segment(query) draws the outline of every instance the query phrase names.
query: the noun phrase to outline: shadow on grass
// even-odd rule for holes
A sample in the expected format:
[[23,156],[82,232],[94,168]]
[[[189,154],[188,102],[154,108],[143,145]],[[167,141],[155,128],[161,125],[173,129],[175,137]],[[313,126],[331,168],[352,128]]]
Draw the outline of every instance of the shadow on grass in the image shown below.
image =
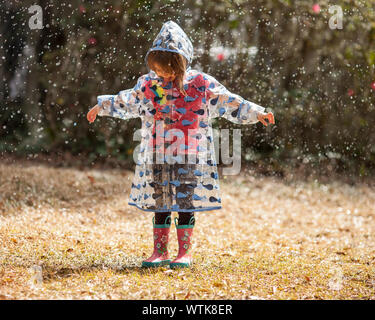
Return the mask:
[[49,266],[43,267],[43,282],[49,282],[61,279],[66,279],[78,276],[83,277],[88,276],[93,273],[104,272],[110,271],[117,275],[125,275],[132,274],[136,273],[142,276],[153,274],[163,271],[169,270],[173,270],[166,266],[160,267],[144,268],[140,266],[130,265],[125,265],[121,267],[117,266],[111,266],[101,265],[99,266],[94,264],[92,265],[82,266],[78,267],[66,268],[58,268]]

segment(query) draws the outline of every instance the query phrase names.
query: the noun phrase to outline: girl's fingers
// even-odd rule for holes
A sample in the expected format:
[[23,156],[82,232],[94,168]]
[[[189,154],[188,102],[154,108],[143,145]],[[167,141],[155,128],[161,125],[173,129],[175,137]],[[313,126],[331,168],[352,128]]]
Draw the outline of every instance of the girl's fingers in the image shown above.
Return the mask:
[[261,118],[259,119],[262,123],[263,125],[267,126],[268,125],[266,121],[265,121],[263,117],[259,117]]
[[[273,114],[271,112],[269,113],[264,115],[260,115],[258,116],[258,120],[261,121],[263,125],[267,126],[272,123],[273,124],[275,124],[275,122]],[[268,121],[268,122],[264,120],[267,119]]]
[[269,113],[269,117],[268,117],[270,122],[274,124],[275,122],[274,117],[272,113]]
[[90,123],[94,122],[94,121],[96,117],[96,115],[90,112],[87,114],[87,119]]
[[274,124],[275,122],[274,123],[274,118],[272,113],[268,113],[266,116],[267,120],[268,118],[268,123],[270,123]]
[[265,124],[265,120],[264,119],[266,115],[266,114],[259,113],[257,117],[259,121],[260,121],[264,124]]

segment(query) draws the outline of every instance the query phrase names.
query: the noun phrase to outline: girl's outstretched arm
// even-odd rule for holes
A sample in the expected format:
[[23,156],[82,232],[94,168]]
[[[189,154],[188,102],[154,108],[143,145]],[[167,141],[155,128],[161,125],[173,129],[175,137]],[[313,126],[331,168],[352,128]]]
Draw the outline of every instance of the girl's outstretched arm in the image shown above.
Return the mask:
[[265,108],[252,102],[246,100],[240,96],[231,92],[226,88],[217,80],[213,77],[207,74],[203,73],[206,89],[206,102],[209,110],[210,118],[223,117],[232,122],[238,124],[254,124],[261,120],[259,119],[267,118],[267,113],[264,114]]
[[119,118],[126,120],[132,118],[140,117],[145,109],[145,106],[149,103],[151,103],[151,101],[145,98],[144,92],[142,89],[146,80],[147,75],[143,75],[138,79],[137,83],[133,88],[120,91],[117,95],[101,95],[97,97],[99,109],[97,115],[102,116],[109,116]]

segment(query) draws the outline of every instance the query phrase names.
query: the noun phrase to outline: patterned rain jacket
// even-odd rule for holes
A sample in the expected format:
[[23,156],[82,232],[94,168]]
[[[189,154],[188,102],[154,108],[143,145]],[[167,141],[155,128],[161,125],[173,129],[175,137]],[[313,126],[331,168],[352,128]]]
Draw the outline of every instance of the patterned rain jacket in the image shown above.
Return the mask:
[[185,33],[174,21],[167,21],[163,26],[146,55],[145,61],[150,51],[161,50],[179,53],[187,59],[188,65],[183,83],[187,96],[183,95],[173,82],[167,82],[152,70],[139,78],[134,88],[121,91],[116,95],[98,95],[99,116],[110,116],[125,119],[140,117],[142,121],[141,142],[137,149],[135,174],[132,184],[129,203],[143,210],[160,212],[173,211],[205,211],[221,208],[219,181],[213,141],[212,118],[222,117],[237,124],[256,124],[258,112],[264,112],[264,108],[230,92],[213,77],[190,67],[193,56],[193,45]]

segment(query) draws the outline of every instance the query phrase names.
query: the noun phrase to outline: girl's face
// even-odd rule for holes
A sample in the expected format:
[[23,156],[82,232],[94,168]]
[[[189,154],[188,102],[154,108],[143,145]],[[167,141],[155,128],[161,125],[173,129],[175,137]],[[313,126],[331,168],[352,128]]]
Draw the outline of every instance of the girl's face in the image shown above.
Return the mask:
[[176,77],[174,71],[173,73],[169,73],[163,70],[162,67],[155,63],[153,70],[155,71],[158,76],[164,78],[165,81],[173,81],[175,78]]

